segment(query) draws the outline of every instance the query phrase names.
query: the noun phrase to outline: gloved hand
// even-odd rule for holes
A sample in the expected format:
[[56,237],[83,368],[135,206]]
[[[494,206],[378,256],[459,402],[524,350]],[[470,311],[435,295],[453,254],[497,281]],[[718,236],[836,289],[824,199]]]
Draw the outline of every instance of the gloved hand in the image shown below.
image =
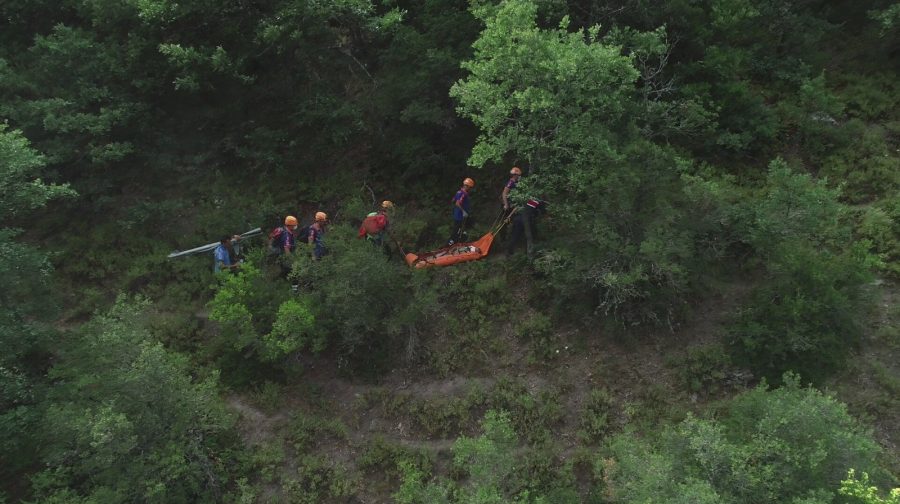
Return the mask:
[[467,211],[463,210],[462,213],[464,218],[468,218],[469,214]]

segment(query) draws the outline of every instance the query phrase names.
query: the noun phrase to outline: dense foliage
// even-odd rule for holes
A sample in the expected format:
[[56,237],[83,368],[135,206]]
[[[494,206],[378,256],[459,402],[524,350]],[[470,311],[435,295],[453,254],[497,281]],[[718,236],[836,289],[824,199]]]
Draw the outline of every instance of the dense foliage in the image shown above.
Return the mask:
[[797,377],[788,375],[782,388],[772,391],[760,387],[737,398],[727,405],[724,418],[716,420],[690,417],[662,433],[651,443],[625,435],[615,439],[611,445],[613,460],[608,467],[612,482],[610,490],[615,502],[759,502],[831,502],[846,474],[846,467],[875,468],[877,446],[840,403],[816,390],[799,388]]
[[[897,443],[894,408],[898,389],[896,284],[900,270],[900,5],[893,1],[659,0],[356,0],[176,1],[168,0],[7,0],[0,10],[0,502],[324,502],[372,493],[404,503],[430,502],[895,502],[875,489],[896,485],[897,456],[879,447]],[[411,270],[397,255],[436,248],[450,232],[449,200],[463,176],[476,178],[468,236],[486,231],[500,210],[498,196],[512,165],[525,171],[510,200],[543,199],[550,213],[537,222],[537,254],[498,257],[511,236],[501,232],[487,260],[447,269]],[[210,254],[167,260],[165,254],[260,226],[265,234],[291,213],[307,225],[316,211],[328,212],[327,256],[314,261],[304,243],[293,256],[273,258],[258,238],[244,244],[244,262],[233,273],[213,274]],[[613,350],[599,363],[579,361],[599,341],[645,350],[646,341],[674,341],[674,356],[643,356],[677,369],[650,381]],[[388,197],[396,203],[384,248],[356,238],[360,220]],[[800,382],[874,384],[855,408]],[[578,383],[553,382],[572,368]],[[418,394],[403,392],[409,381],[424,382]]]

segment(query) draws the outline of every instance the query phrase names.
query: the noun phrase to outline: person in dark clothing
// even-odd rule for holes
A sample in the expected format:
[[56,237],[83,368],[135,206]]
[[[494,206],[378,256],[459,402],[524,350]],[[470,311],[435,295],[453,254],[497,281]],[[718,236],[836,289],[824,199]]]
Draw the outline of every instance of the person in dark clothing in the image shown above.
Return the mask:
[[471,208],[469,194],[473,189],[475,185],[474,179],[469,178],[464,179],[462,188],[456,193],[451,201],[453,205],[453,224],[451,228],[451,234],[447,242],[447,246],[452,245],[460,240],[464,223],[468,219]]
[[507,255],[513,255],[517,245],[524,235],[526,243],[526,252],[529,259],[533,258],[535,231],[535,224],[538,217],[546,213],[546,202],[538,199],[529,199],[524,206],[518,209],[512,218],[511,224],[512,228],[511,236],[507,248]]
[[308,227],[308,234],[307,239],[308,243],[312,248],[312,257],[314,260],[318,260],[328,253],[324,243],[324,236],[326,232],[327,222],[327,215],[323,212],[320,211],[315,213],[315,222]]
[[244,259],[243,252],[243,248],[241,244],[242,237],[238,233],[231,236],[229,254],[232,264],[237,264],[242,263]]
[[288,215],[284,221],[284,225],[276,228],[270,233],[269,240],[269,247],[271,255],[289,255],[294,252],[296,245],[297,228],[298,224],[296,217]]
[[358,234],[358,238],[365,238],[367,242],[371,243],[374,248],[381,249],[387,260],[390,260],[392,253],[391,249],[386,239],[390,234],[391,225],[388,213],[394,209],[394,203],[388,200],[386,200],[381,203],[379,210],[369,213],[360,226]]
[[522,170],[518,167],[514,166],[510,171],[510,177],[506,184],[505,184],[500,196],[502,207],[505,212],[509,212],[511,205],[509,199],[510,194],[516,187],[522,175]]

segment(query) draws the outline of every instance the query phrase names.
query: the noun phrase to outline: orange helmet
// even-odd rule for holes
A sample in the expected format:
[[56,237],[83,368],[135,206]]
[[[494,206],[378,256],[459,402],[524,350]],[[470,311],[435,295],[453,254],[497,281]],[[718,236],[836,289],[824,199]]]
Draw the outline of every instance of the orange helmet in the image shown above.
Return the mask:
[[291,225],[295,226],[299,224],[296,217],[290,215],[286,217],[284,221],[284,225]]
[[318,222],[322,222],[327,221],[327,215],[326,213],[319,211],[321,212],[316,212],[315,216],[315,220]]
[[465,178],[463,182],[463,185],[470,188],[474,188],[475,184],[474,180],[471,178]]
[[394,204],[390,201],[386,200],[381,203],[381,207],[382,209],[389,210],[394,208]]
[[511,175],[522,175],[522,171],[519,167],[513,166],[510,172]]

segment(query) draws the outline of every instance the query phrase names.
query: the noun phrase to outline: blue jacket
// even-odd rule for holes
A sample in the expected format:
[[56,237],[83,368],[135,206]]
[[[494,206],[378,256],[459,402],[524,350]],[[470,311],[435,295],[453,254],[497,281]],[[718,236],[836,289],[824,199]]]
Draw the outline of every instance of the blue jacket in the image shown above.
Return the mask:
[[[461,188],[455,195],[452,200],[453,206],[453,220],[459,222],[464,220],[463,210],[468,213],[470,210],[470,201],[468,193]],[[456,204],[459,200],[462,209]]]
[[220,243],[214,250],[214,272],[219,273],[221,269],[220,262],[226,266],[231,266],[231,259],[227,249],[224,245]]

